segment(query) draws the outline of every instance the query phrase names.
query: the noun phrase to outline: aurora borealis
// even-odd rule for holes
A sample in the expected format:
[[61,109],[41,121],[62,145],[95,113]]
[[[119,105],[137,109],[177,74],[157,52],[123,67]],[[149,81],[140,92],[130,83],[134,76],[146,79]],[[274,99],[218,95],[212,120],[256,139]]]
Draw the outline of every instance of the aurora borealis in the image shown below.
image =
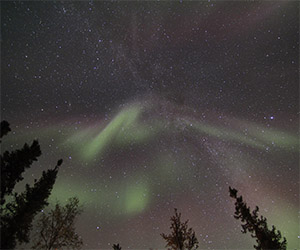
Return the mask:
[[183,1],[143,2],[130,1],[42,2],[11,2],[1,1],[1,117],[10,123],[13,132],[3,140],[2,148],[13,150],[38,137],[43,155],[25,175],[25,181],[30,182],[39,177],[43,170],[53,167],[59,158],[64,158],[50,201],[63,203],[72,196],[78,196],[84,211],[77,221],[77,232],[84,240],[84,249],[110,249],[114,243],[120,243],[123,249],[162,249],[166,245],[159,233],[169,232],[169,219],[176,206],[196,233],[201,249],[251,249],[254,242],[250,235],[241,233],[240,222],[234,219],[234,201],[229,197],[228,186],[235,187],[251,207],[259,206],[261,214],[266,217],[270,226],[274,224],[287,239],[289,249],[296,249],[299,245],[299,3],[290,1],[250,2]]

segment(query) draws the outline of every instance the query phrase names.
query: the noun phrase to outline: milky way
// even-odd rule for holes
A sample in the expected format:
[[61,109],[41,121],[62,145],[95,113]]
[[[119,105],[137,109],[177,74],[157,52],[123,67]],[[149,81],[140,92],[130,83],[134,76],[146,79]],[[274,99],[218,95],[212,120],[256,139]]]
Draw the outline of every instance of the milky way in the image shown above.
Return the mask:
[[38,137],[43,155],[24,176],[29,183],[40,176],[42,170],[53,167],[59,157],[64,159],[50,199],[50,206],[58,201],[64,204],[69,197],[78,196],[84,211],[78,219],[76,229],[83,239],[85,249],[111,248],[112,244],[119,243],[124,248],[144,249],[165,247],[160,234],[169,232],[169,219],[176,207],[195,231],[202,249],[250,249],[255,242],[250,236],[242,234],[240,223],[233,218],[234,202],[229,196],[228,186],[236,187],[253,209],[258,204],[261,213],[287,237],[288,248],[296,248],[299,244],[299,39],[299,2],[265,2],[261,3],[231,2],[91,2],[1,2],[1,118],[10,122],[13,132],[3,140],[3,149],[15,149]]

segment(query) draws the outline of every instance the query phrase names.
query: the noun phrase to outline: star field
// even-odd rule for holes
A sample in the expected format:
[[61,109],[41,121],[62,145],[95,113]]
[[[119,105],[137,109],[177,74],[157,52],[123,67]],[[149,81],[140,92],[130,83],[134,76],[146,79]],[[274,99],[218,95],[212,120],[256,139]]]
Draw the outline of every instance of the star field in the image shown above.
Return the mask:
[[12,150],[22,147],[23,143],[38,138],[42,149],[42,156],[25,175],[27,182],[39,177],[42,171],[55,166],[57,159],[64,158],[50,200],[52,205],[56,201],[63,203],[72,196],[78,196],[84,211],[77,221],[77,231],[84,241],[84,249],[107,249],[117,242],[124,248],[139,249],[164,248],[165,243],[159,234],[169,232],[169,219],[176,206],[195,231],[201,249],[251,249],[255,241],[250,236],[242,234],[240,223],[233,218],[234,202],[229,198],[228,185],[238,189],[252,209],[258,204],[261,213],[287,238],[288,248],[299,247],[299,7],[299,3],[290,1],[259,2],[171,1],[156,2],[114,1],[18,2],[2,1],[1,9],[1,119],[9,121],[13,132],[3,140],[3,148]]

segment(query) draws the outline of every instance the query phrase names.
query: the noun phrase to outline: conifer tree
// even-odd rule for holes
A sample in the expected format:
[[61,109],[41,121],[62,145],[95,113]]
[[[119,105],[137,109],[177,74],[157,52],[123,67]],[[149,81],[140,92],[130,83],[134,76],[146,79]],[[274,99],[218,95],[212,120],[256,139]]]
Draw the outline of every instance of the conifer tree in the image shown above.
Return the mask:
[[114,244],[113,247],[114,250],[121,250],[122,249],[120,245],[118,244]]
[[237,190],[233,188],[229,187],[230,196],[236,200],[235,205],[235,210],[234,218],[241,219],[242,223],[242,232],[245,233],[250,232],[252,237],[256,239],[257,245],[254,245],[254,248],[259,250],[264,249],[275,249],[286,250],[286,240],[285,236],[282,241],[280,230],[276,230],[275,226],[272,226],[272,230],[268,229],[267,220],[265,217],[261,216],[259,218],[258,213],[259,209],[257,205],[251,214],[250,207],[247,207],[247,205],[243,200],[242,196],[237,197]]
[[[17,243],[28,243],[30,231],[32,227],[32,222],[36,214],[42,210],[47,204],[48,206],[47,200],[51,192],[57,176],[58,168],[62,163],[60,159],[54,169],[43,171],[41,178],[34,181],[34,185],[32,187],[26,184],[25,191],[19,194],[13,191],[16,184],[23,179],[22,175],[25,170],[31,167],[31,165],[41,154],[39,143],[35,139],[31,146],[25,144],[22,149],[11,152],[5,151],[1,156],[1,206],[0,210],[1,220],[1,249],[11,249],[15,248]],[[11,130],[7,121],[1,121],[1,138]],[[9,202],[5,201],[9,197],[11,197]]]
[[163,233],[163,234],[160,235],[167,241],[166,247],[172,247],[169,249],[173,249],[180,250],[186,249],[190,250],[199,248],[198,243],[199,243],[192,228],[188,228],[188,220],[183,223],[182,221],[181,223],[181,213],[178,213],[176,207],[175,210],[175,215],[172,216],[170,220],[171,220],[171,224],[170,228],[171,230],[171,234],[167,235]]
[[1,138],[5,135],[9,133],[11,130],[8,122],[4,120],[4,121],[1,122],[1,126],[0,137]]

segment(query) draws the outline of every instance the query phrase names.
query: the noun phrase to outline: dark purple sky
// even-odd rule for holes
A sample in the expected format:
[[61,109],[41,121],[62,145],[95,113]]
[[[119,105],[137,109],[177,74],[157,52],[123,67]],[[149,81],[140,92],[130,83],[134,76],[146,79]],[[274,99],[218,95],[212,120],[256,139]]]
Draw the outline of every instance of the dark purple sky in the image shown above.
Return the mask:
[[252,208],[257,204],[270,225],[275,224],[287,238],[289,248],[296,248],[299,243],[299,20],[299,3],[290,1],[242,2],[116,2],[91,1],[81,2],[70,1],[64,2],[15,2],[1,1],[1,119],[9,121],[14,132],[3,141],[3,148],[15,149],[38,137],[44,154],[26,175],[28,181],[39,176],[42,170],[53,166],[61,156],[64,160],[51,199],[52,204],[57,200],[64,203],[68,197],[78,196],[85,210],[77,222],[77,231],[82,236],[85,249],[110,248],[113,243],[120,243],[124,249],[163,248],[165,244],[159,234],[169,230],[169,219],[175,206],[195,230],[202,249],[234,249],[251,248],[254,243],[250,236],[240,233],[240,223],[233,218],[234,202],[229,198],[228,185],[237,188]]

